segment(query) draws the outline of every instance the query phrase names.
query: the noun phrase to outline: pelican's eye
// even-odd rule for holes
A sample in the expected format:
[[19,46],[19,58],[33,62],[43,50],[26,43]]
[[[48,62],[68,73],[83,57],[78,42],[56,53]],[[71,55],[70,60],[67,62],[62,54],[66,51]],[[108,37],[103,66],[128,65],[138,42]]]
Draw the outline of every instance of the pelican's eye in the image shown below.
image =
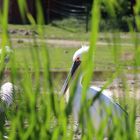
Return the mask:
[[80,57],[78,57],[77,56],[76,61],[80,61]]

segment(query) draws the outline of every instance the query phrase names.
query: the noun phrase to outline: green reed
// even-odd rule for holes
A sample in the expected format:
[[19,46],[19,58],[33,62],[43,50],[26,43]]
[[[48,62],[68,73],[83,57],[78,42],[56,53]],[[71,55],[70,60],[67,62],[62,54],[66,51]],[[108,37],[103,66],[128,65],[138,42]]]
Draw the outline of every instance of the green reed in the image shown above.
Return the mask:
[[[76,89],[76,83],[80,74],[78,74],[72,88],[69,104],[66,104],[63,97],[60,97],[60,91],[55,91],[50,71],[50,59],[48,49],[46,44],[41,42],[37,41],[35,36],[33,34],[34,44],[34,49],[30,49],[31,60],[33,64],[31,68],[28,62],[29,61],[25,54],[23,59],[25,60],[21,67],[25,69],[19,69],[21,65],[16,63],[16,59],[17,59],[13,53],[10,59],[10,81],[19,88],[14,94],[14,102],[12,106],[8,109],[6,111],[8,122],[8,126],[3,126],[3,129],[0,133],[0,139],[3,139],[3,136],[8,136],[10,140],[21,139],[25,140],[30,139],[34,140],[43,139],[50,139],[54,140],[59,139],[74,139],[74,135],[79,135],[73,130],[74,126],[74,122],[72,116],[72,103],[74,96],[74,92]],[[119,8],[118,2],[114,0],[108,1],[94,0],[93,4],[92,13],[91,33],[90,38],[90,49],[87,56],[85,58],[85,62],[89,62],[83,64],[83,69],[80,71],[84,71],[86,74],[83,84],[82,99],[81,106],[81,110],[79,114],[79,128],[81,131],[81,139],[93,139],[93,138],[101,140],[104,138],[104,130],[108,122],[107,119],[103,120],[98,132],[92,125],[90,116],[88,110],[90,103],[86,101],[86,92],[92,79],[95,66],[95,58],[97,47],[96,49],[96,44],[99,34],[99,27],[101,16],[101,4],[105,4],[111,17],[115,18],[115,9]],[[115,65],[114,67],[115,71],[113,72],[111,77],[109,77],[102,90],[106,88],[118,77],[121,79],[123,87],[123,99],[119,99],[124,108],[127,104],[127,111],[129,115],[128,119],[123,118],[126,125],[127,129],[122,129],[122,124],[118,122],[117,118],[114,118],[115,128],[108,130],[108,139],[114,139],[118,140],[121,139],[125,140],[132,139],[139,139],[135,124],[136,119],[137,107],[137,100],[130,95],[126,75],[127,72],[122,65],[120,65],[122,50],[121,52],[122,47],[120,39],[120,33],[114,31],[112,39],[113,45],[111,49]],[[36,1],[37,15],[37,22],[28,11],[27,5],[24,0],[18,0],[19,7],[22,17],[23,21],[27,18],[33,28],[37,30],[40,39],[45,39],[44,24],[44,19],[42,10],[41,1],[39,0]],[[8,45],[12,46],[8,33],[8,8],[9,2],[8,0],[4,0],[3,8],[0,12],[0,22],[2,30],[2,38],[1,47]],[[133,72],[135,76],[135,80],[137,79],[138,69],[139,65],[140,47],[137,43],[137,34],[132,29],[131,23],[127,23],[130,25],[130,32],[134,41],[135,50],[134,53],[134,67]],[[0,68],[1,80],[2,82],[5,67],[4,60],[4,55],[2,55],[1,58]],[[136,13],[140,12],[139,11],[139,1],[135,8]],[[136,92],[138,88],[137,83],[134,83],[134,92]],[[136,16],[137,26],[139,29],[139,17]],[[108,118],[111,113],[109,109],[105,110],[108,112]],[[84,123],[84,119],[88,120],[86,124]],[[61,60],[65,62],[65,59]]]

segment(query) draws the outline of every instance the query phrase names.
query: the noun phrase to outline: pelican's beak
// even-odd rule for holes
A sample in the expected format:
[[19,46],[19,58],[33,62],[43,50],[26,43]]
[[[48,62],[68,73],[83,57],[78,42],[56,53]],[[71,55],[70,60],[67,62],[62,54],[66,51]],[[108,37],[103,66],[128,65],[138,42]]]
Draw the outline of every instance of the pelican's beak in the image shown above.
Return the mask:
[[64,94],[65,94],[68,88],[70,82],[74,74],[81,62],[80,59],[79,61],[75,61],[72,66],[70,71],[63,85],[61,93]]

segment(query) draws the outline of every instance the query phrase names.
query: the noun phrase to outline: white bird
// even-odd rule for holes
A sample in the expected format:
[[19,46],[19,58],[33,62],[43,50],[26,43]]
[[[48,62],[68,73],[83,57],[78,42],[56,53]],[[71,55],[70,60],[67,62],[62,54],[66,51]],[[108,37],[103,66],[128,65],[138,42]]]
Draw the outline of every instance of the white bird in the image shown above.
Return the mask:
[[5,103],[8,108],[13,102],[13,95],[14,87],[12,83],[8,82],[7,82],[1,86],[0,91],[0,97],[1,101]]
[[[119,104],[115,103],[113,99],[109,96],[110,92],[105,91],[107,90],[100,91],[102,90],[99,88],[94,86],[90,86],[87,90],[86,95],[86,100],[91,100],[97,96],[98,96],[96,100],[93,102],[89,108],[89,112],[94,128],[98,130],[100,128],[102,121],[106,119],[108,115],[107,113],[107,109],[110,109],[111,111],[111,115],[112,117],[108,118],[108,127],[110,123],[111,126],[112,124],[112,119],[113,116],[117,117],[121,120],[123,115],[124,116],[126,115],[124,110]],[[69,90],[70,84],[74,79],[75,81],[74,77],[76,73],[81,65],[83,60],[83,54],[87,53],[89,49],[89,46],[83,46],[82,48],[78,49],[75,53],[73,57],[73,64],[69,74],[63,85],[62,90],[62,94],[66,95],[66,100],[68,101],[70,95]],[[79,119],[79,115],[81,107],[81,103],[83,86],[82,85],[83,73],[80,71],[81,72],[77,83],[73,101],[72,107],[74,119],[76,121],[80,120]],[[101,91],[101,93],[99,92]]]
[[[12,103],[13,101],[13,97],[14,85],[12,83],[8,82],[4,83],[0,88],[0,100],[4,103],[5,103],[8,108]],[[4,62],[7,63],[9,62],[10,56],[13,52],[13,50],[8,46],[6,46],[0,49],[0,55],[3,55],[4,53]]]

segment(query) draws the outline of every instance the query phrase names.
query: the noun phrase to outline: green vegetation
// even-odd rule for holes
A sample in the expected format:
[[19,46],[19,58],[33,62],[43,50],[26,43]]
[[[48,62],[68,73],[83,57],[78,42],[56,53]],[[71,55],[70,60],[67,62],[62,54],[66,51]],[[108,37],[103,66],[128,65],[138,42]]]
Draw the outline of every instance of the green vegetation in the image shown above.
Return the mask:
[[[4,71],[9,67],[10,73],[10,79],[13,84],[17,86],[19,90],[14,90],[14,103],[9,108],[5,108],[5,112],[8,120],[6,125],[0,125],[0,139],[3,139],[5,135],[11,140],[29,140],[48,139],[57,140],[55,139],[71,140],[77,138],[78,132],[74,130],[74,122],[72,112],[72,103],[74,96],[78,75],[77,76],[75,82],[71,86],[72,90],[70,96],[70,101],[66,104],[63,97],[60,97],[60,86],[64,79],[51,74],[50,69],[56,69],[58,70],[62,68],[67,71],[71,65],[73,54],[77,48],[70,45],[66,47],[57,45],[51,46],[53,45],[45,42],[46,38],[65,39],[85,40],[89,40],[90,44],[90,50],[87,55],[85,64],[82,70],[86,75],[84,78],[83,85],[80,113],[79,114],[79,124],[78,128],[80,131],[80,139],[86,140],[89,139],[96,139],[103,140],[107,135],[108,139],[122,140],[138,140],[140,137],[136,128],[136,116],[139,115],[139,99],[135,98],[138,91],[139,93],[139,86],[137,82],[138,78],[140,62],[140,53],[139,38],[130,27],[128,35],[133,37],[121,39],[120,34],[122,33],[116,32],[112,33],[110,38],[107,34],[99,34],[99,26],[101,15],[100,8],[101,4],[99,0],[94,0],[92,16],[90,36],[80,31],[72,33],[69,31],[48,25],[49,26],[42,26],[44,23],[40,1],[37,1],[37,21],[34,21],[33,17],[28,13],[25,1],[24,0],[18,1],[21,13],[23,18],[27,15],[32,26],[24,26],[25,30],[32,30],[36,33],[25,32],[22,36],[23,31],[22,30],[23,26],[8,25],[8,6],[9,2],[8,0],[4,0],[3,10],[0,10],[1,38],[1,44],[2,48],[7,45],[14,46],[14,53],[11,55],[10,62],[7,67],[4,61],[5,51],[0,57],[0,79],[2,83],[5,78]],[[91,100],[86,100],[86,92],[92,80],[93,74],[96,70],[102,71],[109,70],[109,76],[103,86],[103,89],[108,87],[112,82],[114,80],[119,77],[122,85],[122,94],[118,101],[123,107],[127,106],[128,118],[124,118],[125,129],[123,128],[123,124],[118,121],[118,118],[114,116],[112,122],[114,125],[105,132],[106,127],[109,122],[108,118],[111,116],[111,112],[110,107],[104,111],[108,114],[102,122],[99,130],[94,128],[91,122],[91,118],[89,114],[89,108],[91,104]],[[111,16],[115,16],[116,4],[116,0],[110,1],[102,1],[106,4],[108,12]],[[135,82],[133,83],[131,93],[126,75],[130,73],[125,69],[128,65],[131,67]],[[113,45],[96,45],[99,37],[99,41],[104,42],[113,43]],[[21,30],[17,33],[12,32],[9,36],[8,29],[11,28],[10,30]],[[23,37],[27,40],[33,38],[33,41],[25,41],[24,43]],[[130,46],[123,44],[128,42],[133,44]],[[96,99],[92,99],[93,103],[98,100],[98,96]],[[118,7],[121,6],[118,2]]]

